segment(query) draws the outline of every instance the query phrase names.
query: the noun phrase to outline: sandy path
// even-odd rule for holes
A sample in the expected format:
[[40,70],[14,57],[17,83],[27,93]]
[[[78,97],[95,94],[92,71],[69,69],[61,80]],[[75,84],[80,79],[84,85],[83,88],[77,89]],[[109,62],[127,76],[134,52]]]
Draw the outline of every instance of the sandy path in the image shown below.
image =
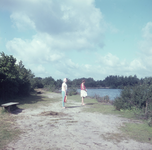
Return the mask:
[[[123,125],[124,122],[128,122],[130,120],[111,115],[106,115],[95,113],[85,113],[81,111],[82,107],[79,105],[82,103],[75,103],[71,102],[71,107],[64,109],[61,108],[61,103],[57,102],[46,106],[40,107],[34,110],[27,109],[18,114],[19,117],[17,121],[17,126],[25,132],[20,136],[20,139],[12,142],[8,145],[7,150],[143,150],[152,150],[152,145],[145,143],[141,143],[125,138],[121,135],[120,137],[121,133],[118,128]],[[39,114],[45,111],[49,111],[60,112],[62,115],[50,116],[45,116]],[[48,94],[49,97],[61,97],[61,94]],[[113,135],[119,135],[119,138],[109,138]],[[83,107],[89,107],[88,105]]]

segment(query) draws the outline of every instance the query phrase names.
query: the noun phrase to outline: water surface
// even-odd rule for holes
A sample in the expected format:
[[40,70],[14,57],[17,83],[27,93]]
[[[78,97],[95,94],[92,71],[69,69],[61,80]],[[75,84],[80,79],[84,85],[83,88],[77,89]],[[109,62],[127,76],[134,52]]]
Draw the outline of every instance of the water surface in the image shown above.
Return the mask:
[[[110,99],[110,100],[114,100],[116,97],[120,96],[120,94],[122,90],[120,89],[87,89],[87,92],[88,96],[94,97],[93,96],[97,95],[101,97],[107,96],[108,95]],[[80,93],[80,89],[76,90],[79,92],[77,93]]]

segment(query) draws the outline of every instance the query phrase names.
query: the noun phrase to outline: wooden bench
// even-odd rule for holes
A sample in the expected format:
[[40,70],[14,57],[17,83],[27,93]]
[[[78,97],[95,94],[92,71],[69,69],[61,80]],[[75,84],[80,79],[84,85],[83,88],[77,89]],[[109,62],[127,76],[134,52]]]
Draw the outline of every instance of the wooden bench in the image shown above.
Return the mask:
[[18,108],[15,106],[19,104],[19,102],[10,102],[8,103],[2,104],[1,106],[9,112],[11,112],[11,107],[15,109]]

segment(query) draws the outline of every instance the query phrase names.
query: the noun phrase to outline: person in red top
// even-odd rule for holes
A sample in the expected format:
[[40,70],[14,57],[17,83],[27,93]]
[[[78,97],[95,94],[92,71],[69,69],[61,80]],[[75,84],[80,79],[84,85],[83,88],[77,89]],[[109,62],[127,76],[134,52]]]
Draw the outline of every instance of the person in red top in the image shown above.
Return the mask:
[[86,105],[84,103],[84,99],[87,95],[87,91],[85,86],[84,83],[85,85],[85,80],[82,80],[81,87],[81,93],[82,101],[82,105]]

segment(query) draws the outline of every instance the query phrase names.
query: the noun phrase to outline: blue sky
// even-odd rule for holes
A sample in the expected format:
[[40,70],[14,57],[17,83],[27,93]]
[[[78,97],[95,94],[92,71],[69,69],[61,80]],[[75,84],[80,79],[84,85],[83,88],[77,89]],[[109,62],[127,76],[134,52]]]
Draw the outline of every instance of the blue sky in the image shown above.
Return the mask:
[[18,61],[22,60],[25,67],[32,70],[36,77],[47,77],[52,76],[55,80],[62,79],[66,77],[72,80],[78,78],[86,77],[87,78],[91,77],[97,80],[101,80],[110,75],[128,76],[133,75],[131,76],[137,75],[138,78],[148,77],[152,75],[152,11],[152,0],[73,0],[25,0],[27,1],[19,0],[0,0],[0,51],[2,51],[8,55],[13,55]]

